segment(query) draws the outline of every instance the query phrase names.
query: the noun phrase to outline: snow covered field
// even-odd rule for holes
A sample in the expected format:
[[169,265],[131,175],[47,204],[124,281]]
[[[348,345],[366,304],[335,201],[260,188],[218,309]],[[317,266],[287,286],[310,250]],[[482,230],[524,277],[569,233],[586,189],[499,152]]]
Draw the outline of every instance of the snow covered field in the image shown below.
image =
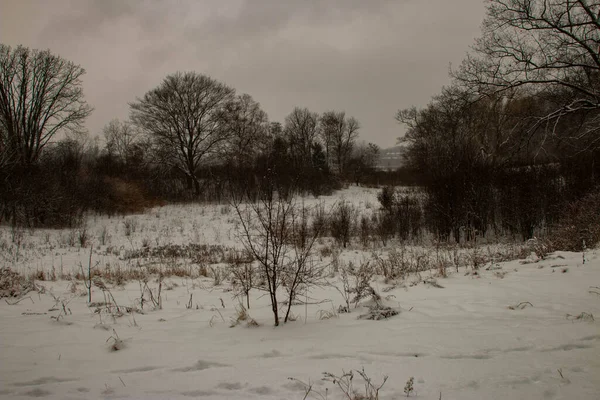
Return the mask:
[[[77,245],[78,230],[12,232],[6,227],[0,237],[3,255],[0,262],[27,275],[39,272],[58,275],[58,280],[37,282],[45,292],[32,292],[15,305],[14,298],[0,304],[0,398],[94,399],[99,398],[151,399],[304,399],[306,387],[300,382],[314,385],[307,398],[345,399],[333,383],[320,380],[324,371],[339,375],[344,371],[363,369],[376,385],[389,376],[379,395],[381,399],[403,398],[406,381],[414,376],[414,390],[409,397],[431,399],[600,399],[600,327],[594,317],[600,316],[600,253],[596,250],[582,253],[555,253],[541,260],[535,258],[483,265],[475,276],[469,268],[451,269],[447,278],[435,277],[439,288],[427,282],[437,271],[411,275],[394,285],[377,276],[371,285],[383,298],[382,302],[400,311],[398,315],[379,321],[357,319],[366,312],[367,300],[349,313],[334,312],[344,302],[339,292],[329,285],[310,291],[311,304],[292,307],[295,321],[273,328],[269,297],[253,290],[249,314],[260,326],[248,326],[245,321],[231,328],[240,308],[227,281],[215,287],[213,278],[168,277],[163,281],[161,310],[155,310],[147,303],[143,313],[127,312],[140,301],[140,283],[134,280],[124,285],[107,285],[124,315],[106,313],[104,292],[94,286],[93,299],[97,304],[89,308],[84,283],[60,280],[60,274],[75,273],[88,262],[89,252]],[[134,217],[91,217],[86,226],[94,248],[92,259],[98,268],[134,269],[138,260],[126,256],[141,248],[167,245],[202,244],[239,248],[235,215],[226,205],[162,207]],[[374,190],[353,188],[340,194],[365,212],[378,208]],[[359,262],[371,253],[353,249],[343,252],[340,258]],[[339,195],[321,199],[329,206],[339,199]],[[183,267],[194,268],[193,261],[181,260]],[[155,289],[158,284],[154,277],[147,285]],[[362,382],[355,377],[355,387],[362,391]],[[339,285],[339,276],[332,275],[330,281]],[[12,235],[20,235],[15,246]]]

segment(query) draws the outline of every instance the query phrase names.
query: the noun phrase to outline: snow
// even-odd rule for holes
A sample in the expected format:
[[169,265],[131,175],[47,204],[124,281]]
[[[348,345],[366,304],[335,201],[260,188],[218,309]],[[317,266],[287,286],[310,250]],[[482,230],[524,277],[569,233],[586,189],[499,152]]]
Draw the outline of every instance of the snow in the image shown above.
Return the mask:
[[[545,258],[501,263],[494,269],[481,268],[476,275],[466,274],[470,269],[452,270],[447,278],[435,277],[443,289],[422,282],[437,272],[421,272],[421,279],[411,276],[391,290],[380,276],[371,285],[385,298],[384,303],[401,311],[398,315],[379,321],[357,319],[366,311],[367,300],[348,314],[337,314],[328,320],[318,318],[343,304],[342,296],[331,286],[311,290],[310,296],[315,304],[293,306],[295,321],[273,328],[268,296],[253,290],[249,314],[260,326],[248,327],[244,322],[230,328],[239,308],[228,281],[217,287],[211,278],[167,277],[163,283],[162,310],[155,310],[147,303],[143,313],[128,313],[114,318],[101,307],[88,307],[83,282],[79,281],[75,288],[66,280],[36,282],[45,289],[44,293],[31,292],[17,304],[1,301],[0,315],[0,398],[88,399],[93,398],[154,399],[303,399],[305,392],[300,381],[313,384],[315,392],[307,398],[316,398],[328,388],[327,399],[345,398],[332,383],[320,380],[324,371],[339,375],[343,371],[363,369],[377,383],[390,376],[380,393],[382,399],[403,398],[406,381],[414,376],[414,398],[441,399],[599,399],[600,390],[600,331],[597,320],[576,316],[600,316],[600,297],[592,287],[600,285],[600,254],[594,249],[583,256],[579,253],[554,253]],[[122,255],[141,246],[144,238],[152,244],[205,243],[237,247],[235,215],[223,205],[199,206],[177,206],[156,208],[141,215],[124,217],[90,217],[87,226],[93,233],[106,226],[111,236],[110,242],[100,247],[96,234],[93,261],[132,268]],[[18,254],[6,228],[0,240],[6,250],[3,263],[28,274],[37,269],[59,269],[62,261],[63,271],[77,271],[79,262],[87,266],[88,251],[60,242],[70,230],[24,232]],[[141,295],[138,281],[121,286],[108,286],[120,307],[134,307]],[[363,210],[376,207],[375,192],[355,187],[342,194]],[[343,252],[343,260],[368,258],[369,253],[354,249]],[[137,231],[125,237],[123,220],[136,218]],[[328,206],[339,200],[339,195],[306,202],[325,201]],[[93,302],[104,301],[103,293],[94,287]],[[121,345],[118,351],[110,350],[116,339]],[[154,278],[147,284],[154,289],[159,285]],[[186,307],[192,295],[192,308]]]

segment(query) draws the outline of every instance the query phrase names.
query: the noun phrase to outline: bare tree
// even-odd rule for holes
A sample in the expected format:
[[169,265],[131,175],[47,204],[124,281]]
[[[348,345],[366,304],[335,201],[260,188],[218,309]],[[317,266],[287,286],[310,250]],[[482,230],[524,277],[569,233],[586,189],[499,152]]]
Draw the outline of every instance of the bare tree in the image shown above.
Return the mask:
[[200,194],[200,184],[197,174],[197,170],[203,161],[217,150],[220,145],[228,138],[228,133],[224,108],[233,99],[234,93],[233,89],[207,76],[192,72],[171,74],[156,88],[146,93],[144,97],[130,104],[132,121],[152,138],[160,161],[177,169],[186,177],[188,189],[193,190],[196,195]]
[[[241,230],[240,239],[248,252],[258,263],[259,274],[265,280],[264,284],[259,283],[259,279],[250,279],[246,276],[241,277],[246,282],[245,294],[249,292],[249,283],[259,289],[269,293],[275,326],[280,325],[278,290],[284,285],[287,293],[287,305],[284,320],[286,324],[291,316],[291,308],[302,294],[306,294],[310,287],[319,284],[323,269],[314,262],[312,249],[321,231],[309,229],[308,220],[309,210],[303,206],[298,208],[291,196],[286,198],[279,196],[275,191],[265,191],[257,203],[242,203],[241,199],[234,197],[233,204],[239,218]],[[238,269],[238,273],[249,273],[249,270]]]
[[566,115],[574,113],[588,113],[589,117],[576,133],[576,139],[593,136],[592,145],[599,141],[600,117],[596,111],[600,110],[600,2],[583,0],[491,0],[487,8],[487,15],[483,25],[483,36],[476,41],[474,49],[453,76],[478,94],[486,94],[504,92],[518,87],[531,93],[552,92],[557,104],[538,119],[551,133],[556,133],[554,121]]
[[117,119],[113,119],[102,129],[106,140],[106,147],[109,153],[117,157],[126,163],[127,163],[134,157],[140,137],[140,131],[128,121],[121,121]]
[[13,160],[13,154],[12,150],[9,146],[8,133],[1,124],[0,126],[0,169],[5,171],[8,166]]
[[242,204],[241,199],[234,199],[233,203],[239,219],[242,231],[240,238],[247,251],[257,260],[262,275],[266,281],[266,285],[257,288],[269,292],[275,327],[279,325],[280,321],[277,292],[283,281],[284,273],[288,261],[289,249],[288,245],[292,237],[291,223],[293,218],[293,205],[291,200],[285,200],[272,191],[261,198],[258,203]]
[[330,111],[323,114],[321,121],[322,126],[321,135],[325,144],[326,154],[329,161],[337,167],[338,174],[344,174],[355,143],[360,125],[354,117],[346,118],[345,113],[341,112]]
[[361,143],[354,147],[351,158],[350,157],[348,168],[354,182],[359,185],[364,176],[373,170],[375,167],[379,158],[379,147],[372,143]]
[[269,131],[268,115],[261,109],[260,104],[247,94],[236,97],[226,108],[227,128],[229,132],[228,151],[229,155],[236,166],[239,167],[248,166],[251,160],[260,152],[265,149]]
[[301,302],[300,297],[304,295],[306,298],[310,289],[323,283],[325,265],[317,265],[313,257],[313,248],[316,241],[321,234],[322,226],[314,227],[317,229],[309,229],[308,218],[310,210],[303,205],[299,210],[294,209],[293,221],[291,225],[293,238],[293,249],[290,261],[285,270],[285,278],[287,295],[287,308],[284,321],[286,324],[291,317],[291,309],[294,304]]
[[284,130],[289,142],[292,155],[300,162],[304,165],[311,165],[312,147],[318,136],[319,128],[319,114],[310,111],[306,108],[302,108],[296,107],[285,119]]
[[319,133],[324,149],[327,165],[330,169],[332,167],[335,161],[334,152],[334,141],[333,137],[336,131],[339,127],[339,120],[337,117],[338,113],[334,111],[328,111],[323,114],[321,118],[321,128]]
[[85,71],[79,66],[47,51],[31,50],[22,46],[14,48],[0,43],[0,133],[1,137],[0,152],[4,153],[3,159],[6,163],[8,153],[20,164],[25,166],[36,163],[43,149],[56,134],[62,131],[82,131],[84,121],[93,109],[85,102],[81,85],[81,78]]

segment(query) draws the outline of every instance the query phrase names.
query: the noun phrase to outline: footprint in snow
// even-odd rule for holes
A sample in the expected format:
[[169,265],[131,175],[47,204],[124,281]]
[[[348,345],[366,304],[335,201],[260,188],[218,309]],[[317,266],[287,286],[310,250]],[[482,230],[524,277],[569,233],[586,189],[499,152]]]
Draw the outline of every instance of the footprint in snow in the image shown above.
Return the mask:
[[288,390],[293,391],[302,391],[307,389],[307,385],[299,381],[294,380],[290,380],[289,382],[282,385],[282,387]]
[[51,377],[44,377],[33,380],[32,381],[18,382],[11,384],[14,386],[21,387],[42,385],[52,383],[68,382],[76,380],[77,379],[67,378],[60,378],[49,376]]
[[202,360],[200,360],[195,364],[193,365],[188,367],[176,368],[171,371],[180,372],[186,372],[199,371],[215,367],[225,367],[229,365],[227,365],[215,362],[206,361]]
[[578,339],[582,341],[587,341],[600,340],[600,335],[590,335],[592,336],[588,336]]
[[222,382],[216,386],[220,389],[233,390],[238,390],[242,389],[244,385],[238,382]]
[[281,357],[282,355],[282,353],[274,349],[270,352],[265,353],[260,356],[263,358],[268,358]]
[[24,395],[37,398],[41,397],[45,397],[51,395],[52,393],[46,390],[40,388],[36,388],[34,389],[24,393]]
[[217,393],[213,391],[199,390],[193,390],[195,391],[191,391],[181,392],[182,395],[188,397],[199,397],[215,395]]
[[541,350],[543,352],[561,351],[566,351],[580,349],[585,349],[593,347],[593,346],[585,344],[564,344],[566,345],[562,345],[551,348],[549,348]]
[[126,374],[127,373],[142,372],[146,372],[158,369],[162,368],[161,367],[155,366],[146,366],[144,367],[140,367],[128,369],[114,370],[110,372],[115,373],[122,373]]
[[269,395],[273,393],[273,390],[270,388],[266,386],[260,386],[262,387],[258,387],[249,389],[249,391],[260,395]]
[[490,359],[491,357],[490,355],[484,354],[475,354],[471,355],[452,355],[442,356],[439,358],[456,360],[463,359],[475,359],[480,360]]
[[520,347],[510,348],[503,350],[504,353],[518,352],[522,352],[531,350],[535,347],[531,346],[524,346]]

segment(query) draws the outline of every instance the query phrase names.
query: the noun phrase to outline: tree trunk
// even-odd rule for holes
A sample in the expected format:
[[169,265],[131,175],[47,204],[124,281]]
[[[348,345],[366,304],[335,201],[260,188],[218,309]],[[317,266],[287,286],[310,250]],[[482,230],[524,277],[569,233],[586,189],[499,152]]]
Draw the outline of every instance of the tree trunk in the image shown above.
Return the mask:
[[277,305],[277,302],[276,295],[273,291],[271,294],[271,301],[272,309],[274,317],[274,326],[279,326],[278,303]]
[[194,188],[194,192],[197,198],[200,194],[200,184],[199,180],[195,177],[193,178]]

